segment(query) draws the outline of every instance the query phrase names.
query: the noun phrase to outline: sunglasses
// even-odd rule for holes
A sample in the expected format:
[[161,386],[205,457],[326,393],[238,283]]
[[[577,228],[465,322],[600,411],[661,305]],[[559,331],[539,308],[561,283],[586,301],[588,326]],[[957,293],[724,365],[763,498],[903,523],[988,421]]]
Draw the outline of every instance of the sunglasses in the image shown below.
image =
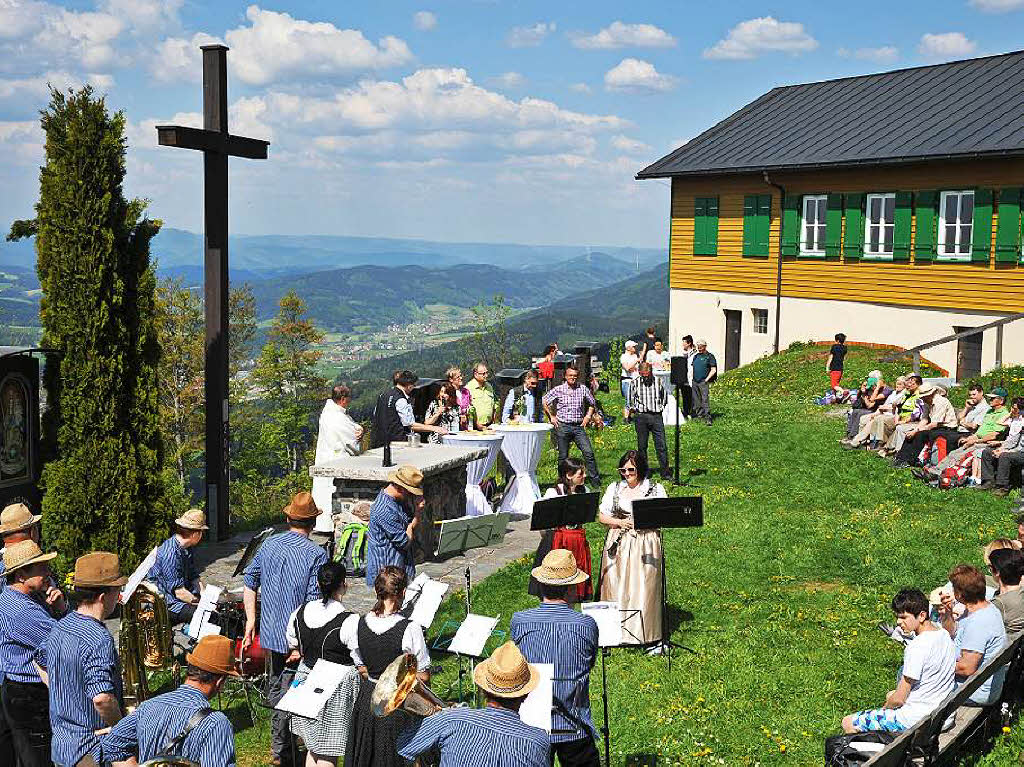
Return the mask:
[[625,467],[627,468],[620,468],[619,473],[624,476],[631,474],[636,474],[637,470],[635,468],[631,468]]

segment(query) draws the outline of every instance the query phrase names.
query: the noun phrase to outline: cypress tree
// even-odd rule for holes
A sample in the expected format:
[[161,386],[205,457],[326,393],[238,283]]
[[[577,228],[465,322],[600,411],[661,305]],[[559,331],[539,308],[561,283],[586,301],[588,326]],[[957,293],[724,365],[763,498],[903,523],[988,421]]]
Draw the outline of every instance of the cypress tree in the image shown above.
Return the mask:
[[48,545],[60,552],[59,569],[68,570],[79,555],[96,549],[117,552],[126,565],[132,565],[160,538],[172,516],[162,476],[163,447],[160,435],[157,370],[160,356],[155,313],[155,275],[150,263],[149,244],[160,224],[145,217],[146,201],[125,199],[123,188],[126,148],[124,114],[110,114],[104,101],[88,87],[66,93],[51,91],[51,103],[42,113],[46,159],[40,174],[40,193],[34,221],[15,222],[10,237],[36,234],[37,270],[43,293],[40,311],[43,332],[42,345],[60,351],[60,364],[47,366],[48,415],[43,427],[53,440],[57,455],[43,467],[43,532]]

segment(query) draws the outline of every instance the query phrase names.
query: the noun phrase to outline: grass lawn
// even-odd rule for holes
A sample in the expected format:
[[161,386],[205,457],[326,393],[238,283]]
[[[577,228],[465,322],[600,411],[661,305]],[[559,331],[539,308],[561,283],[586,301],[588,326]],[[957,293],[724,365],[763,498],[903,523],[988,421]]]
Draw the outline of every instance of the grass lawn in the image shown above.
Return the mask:
[[[715,426],[688,425],[681,430],[683,476],[688,476],[689,487],[668,489],[671,495],[700,494],[705,502],[704,528],[665,531],[672,640],[693,647],[697,654],[678,653],[669,674],[665,659],[617,649],[607,665],[612,722],[612,763],[620,766],[629,754],[658,753],[662,764],[821,765],[823,737],[836,732],[843,714],[880,705],[898,670],[901,649],[874,628],[876,622],[893,620],[888,601],[899,587],[910,584],[929,592],[959,562],[981,564],[981,545],[996,536],[1016,537],[1007,500],[969,489],[942,492],[931,489],[870,453],[844,453],[838,444],[845,422],[810,404],[810,394],[825,388],[824,357],[814,348],[797,350],[734,372],[712,390]],[[536,603],[526,592],[530,556],[474,586],[473,612],[502,616],[498,628],[507,628],[511,613]],[[596,439],[599,464],[609,479],[621,452],[636,444],[632,427],[615,426]],[[239,764],[264,764],[267,738],[265,725],[262,733],[252,729],[239,733]],[[1005,764],[1021,752],[1024,734],[1016,727],[981,764]],[[880,353],[856,350],[847,358],[850,375],[862,375],[875,366]],[[444,605],[427,642],[445,618],[461,617],[461,595],[456,595]],[[1024,393],[1024,371],[1014,369],[1001,372],[1012,394]],[[588,530],[596,568],[599,563],[604,530],[596,523]],[[454,680],[454,663],[439,655],[447,671],[433,684],[443,695]],[[541,464],[541,484],[554,481],[555,454],[548,449]],[[591,682],[595,722],[601,719],[599,669]],[[622,401],[606,395],[606,410],[616,413]]]

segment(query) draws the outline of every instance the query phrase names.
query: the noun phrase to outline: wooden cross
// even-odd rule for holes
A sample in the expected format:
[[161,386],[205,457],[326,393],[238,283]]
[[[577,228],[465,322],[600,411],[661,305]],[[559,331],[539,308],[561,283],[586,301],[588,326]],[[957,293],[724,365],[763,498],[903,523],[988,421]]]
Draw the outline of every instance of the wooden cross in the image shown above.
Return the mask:
[[159,145],[203,151],[204,156],[205,284],[205,447],[207,512],[210,525],[217,540],[223,540],[229,533],[229,419],[228,410],[229,374],[228,181],[228,157],[232,156],[266,160],[270,142],[228,134],[226,54],[229,48],[221,45],[203,46],[203,75],[204,129],[181,126],[157,126]]

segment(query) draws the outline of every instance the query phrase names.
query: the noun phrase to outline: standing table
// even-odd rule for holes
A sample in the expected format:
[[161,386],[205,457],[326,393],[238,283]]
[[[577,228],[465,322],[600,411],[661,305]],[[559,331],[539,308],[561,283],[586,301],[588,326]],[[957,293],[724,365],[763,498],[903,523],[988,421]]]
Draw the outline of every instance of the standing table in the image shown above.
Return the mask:
[[547,423],[525,423],[520,425],[496,425],[491,428],[504,436],[501,448],[515,473],[511,483],[507,486],[500,510],[504,512],[510,512],[528,515],[532,514],[533,504],[542,497],[536,478],[536,470],[539,463],[544,443],[552,426]]
[[487,453],[483,457],[470,461],[466,466],[466,516],[477,516],[494,512],[481,489],[480,484],[493,467],[503,440],[503,434],[489,434],[482,432],[460,432],[443,436],[443,444],[461,447],[486,449]]

